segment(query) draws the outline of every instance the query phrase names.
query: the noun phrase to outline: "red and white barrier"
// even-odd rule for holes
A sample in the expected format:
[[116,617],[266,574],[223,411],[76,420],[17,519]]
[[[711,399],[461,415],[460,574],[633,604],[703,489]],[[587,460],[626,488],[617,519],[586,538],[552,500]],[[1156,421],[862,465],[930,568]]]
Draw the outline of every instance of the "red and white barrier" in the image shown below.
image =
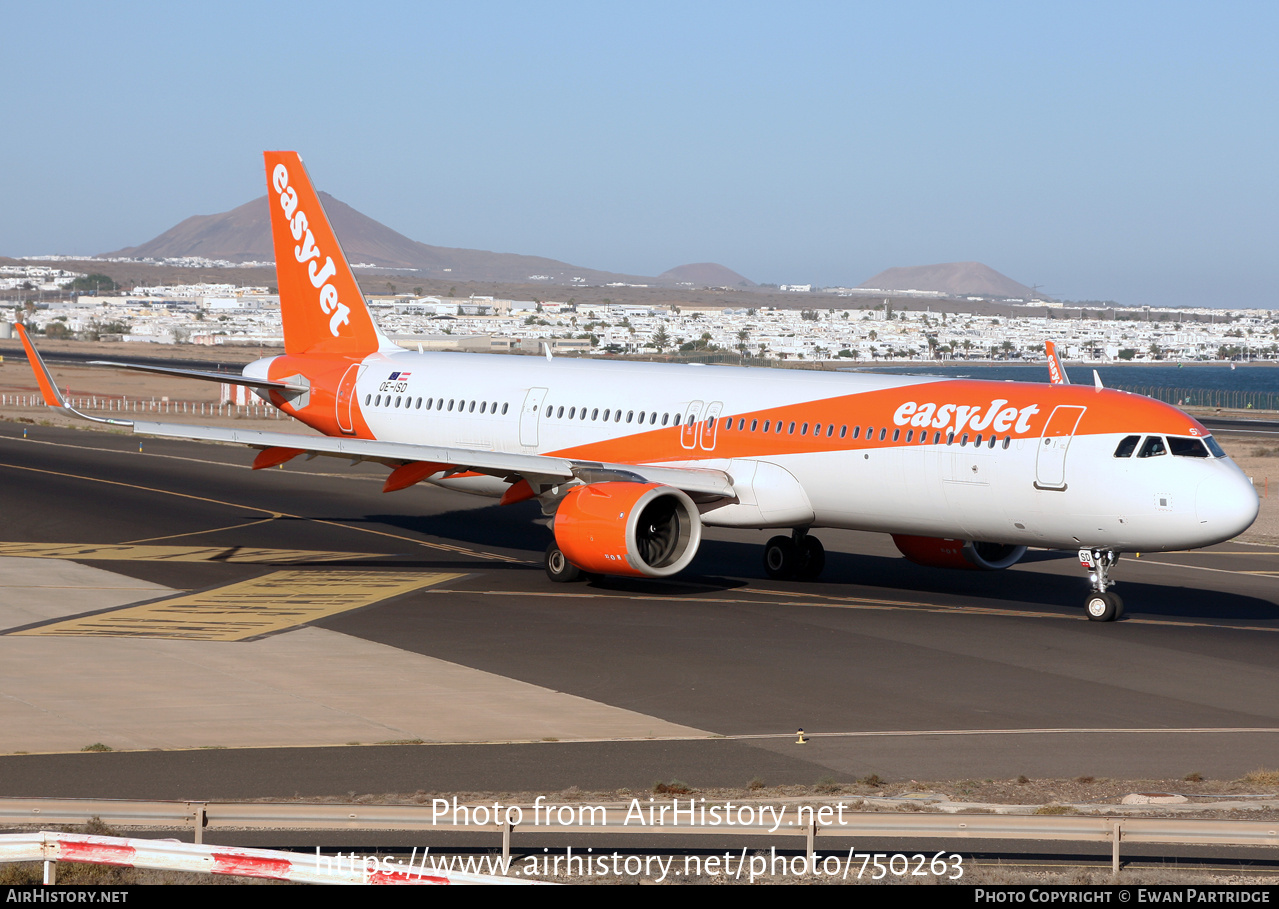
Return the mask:
[[0,835],[0,862],[44,861],[46,885],[55,883],[57,862],[76,862],[114,866],[275,879],[303,883],[354,884],[530,884],[538,882],[519,878],[441,870],[433,864],[410,865],[390,858],[376,860],[351,854],[339,856],[181,843],[173,840],[156,840],[46,832]]

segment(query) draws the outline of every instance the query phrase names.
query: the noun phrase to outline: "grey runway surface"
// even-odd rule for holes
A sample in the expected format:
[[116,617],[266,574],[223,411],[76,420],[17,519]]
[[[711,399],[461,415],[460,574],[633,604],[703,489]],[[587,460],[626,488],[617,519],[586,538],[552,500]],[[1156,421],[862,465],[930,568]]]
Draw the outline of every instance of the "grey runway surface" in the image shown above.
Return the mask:
[[[886,780],[1027,777],[1232,777],[1279,762],[1279,553],[1272,547],[1230,543],[1205,551],[1124,558],[1115,574],[1129,611],[1122,623],[1094,624],[1083,617],[1084,573],[1072,554],[1034,552],[1010,571],[985,573],[925,569],[904,561],[883,535],[820,531],[829,562],[820,583],[764,580],[758,561],[766,533],[710,531],[690,571],[671,581],[552,585],[539,566],[549,534],[530,505],[506,506],[424,486],[387,496],[380,492],[384,469],[323,461],[252,473],[244,449],[148,440],[141,455],[135,437],[58,429],[0,424],[4,554],[57,555],[52,544],[78,544],[85,554],[60,557],[177,591],[211,590],[260,579],[286,566],[238,556],[254,550],[329,554],[322,558],[292,557],[289,570],[449,574],[447,581],[312,618],[303,624],[326,639],[459,668],[546,693],[547,715],[588,705],[680,729],[653,739],[579,735],[579,742],[431,734],[426,744],[344,747],[345,738],[287,747],[0,756],[0,795],[189,798],[344,796],[351,792],[494,791],[630,788],[676,777],[696,786],[799,783],[877,775]],[[374,678],[344,706],[415,700],[412,678],[389,672],[382,684]],[[178,544],[210,550],[175,561],[144,546]],[[112,653],[121,637],[95,637],[77,660]],[[218,654],[246,653],[250,644],[223,640]],[[299,632],[273,631],[252,640],[281,641]],[[264,718],[254,740],[269,745],[271,728]],[[793,742],[800,726],[813,736],[806,746]],[[135,546],[103,558],[103,546]],[[417,704],[446,713],[462,706]]]

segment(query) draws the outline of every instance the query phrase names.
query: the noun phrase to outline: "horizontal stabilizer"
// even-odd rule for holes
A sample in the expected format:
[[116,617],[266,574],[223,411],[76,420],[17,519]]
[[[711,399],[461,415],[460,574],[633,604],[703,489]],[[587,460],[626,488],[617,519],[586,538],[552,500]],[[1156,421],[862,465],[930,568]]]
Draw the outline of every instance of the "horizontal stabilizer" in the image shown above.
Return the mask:
[[236,374],[127,363],[111,361],[90,361],[88,365],[101,366],[208,381],[214,381],[222,383],[283,392],[304,392],[308,390],[307,386],[290,383],[254,378]]

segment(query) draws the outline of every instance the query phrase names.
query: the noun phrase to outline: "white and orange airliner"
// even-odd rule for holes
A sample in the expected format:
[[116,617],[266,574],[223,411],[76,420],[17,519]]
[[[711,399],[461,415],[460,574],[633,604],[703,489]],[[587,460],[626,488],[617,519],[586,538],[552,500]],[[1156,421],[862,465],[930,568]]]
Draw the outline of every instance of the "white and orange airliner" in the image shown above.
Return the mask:
[[[544,565],[551,580],[568,582],[584,574],[667,577],[687,568],[698,550],[703,526],[786,529],[764,546],[764,569],[771,578],[815,578],[824,567],[824,550],[810,530],[825,527],[889,533],[904,556],[923,565],[974,569],[1006,569],[1032,547],[1075,550],[1090,572],[1089,619],[1111,621],[1124,611],[1108,573],[1122,552],[1194,549],[1230,539],[1251,525],[1260,507],[1253,486],[1200,423],[1171,406],[1133,394],[1092,386],[1000,382],[574,359],[408,351],[393,344],[377,328],[298,154],[268,151],[265,161],[286,353],[255,361],[239,376],[124,364],[109,365],[245,385],[284,412],[320,432],[316,436],[113,419],[141,434],[240,443],[260,450],[253,467],[271,467],[303,454],[380,462],[392,469],[383,489],[394,492],[422,481],[517,502],[535,497],[554,521]],[[68,408],[23,329],[19,330],[48,405],[90,419]]]

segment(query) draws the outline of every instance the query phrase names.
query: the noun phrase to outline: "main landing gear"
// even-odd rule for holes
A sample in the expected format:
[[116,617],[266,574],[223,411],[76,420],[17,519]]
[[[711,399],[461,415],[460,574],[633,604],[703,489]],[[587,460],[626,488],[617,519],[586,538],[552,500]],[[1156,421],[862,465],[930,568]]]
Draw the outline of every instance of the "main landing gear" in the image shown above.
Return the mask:
[[1109,569],[1117,563],[1120,554],[1116,550],[1104,549],[1080,549],[1078,554],[1081,564],[1092,571],[1089,577],[1093,590],[1086,599],[1085,607],[1090,620],[1106,622],[1118,620],[1124,613],[1124,605],[1119,595],[1106,589],[1114,584],[1108,577]]
[[544,567],[550,580],[561,583],[568,583],[576,581],[582,578],[582,571],[571,563],[559,548],[553,541],[547,548],[544,559]]
[[809,536],[805,528],[793,529],[791,537],[775,536],[767,542],[764,552],[764,566],[767,577],[777,580],[795,579],[814,580],[821,574],[825,564],[825,549],[817,538]]

